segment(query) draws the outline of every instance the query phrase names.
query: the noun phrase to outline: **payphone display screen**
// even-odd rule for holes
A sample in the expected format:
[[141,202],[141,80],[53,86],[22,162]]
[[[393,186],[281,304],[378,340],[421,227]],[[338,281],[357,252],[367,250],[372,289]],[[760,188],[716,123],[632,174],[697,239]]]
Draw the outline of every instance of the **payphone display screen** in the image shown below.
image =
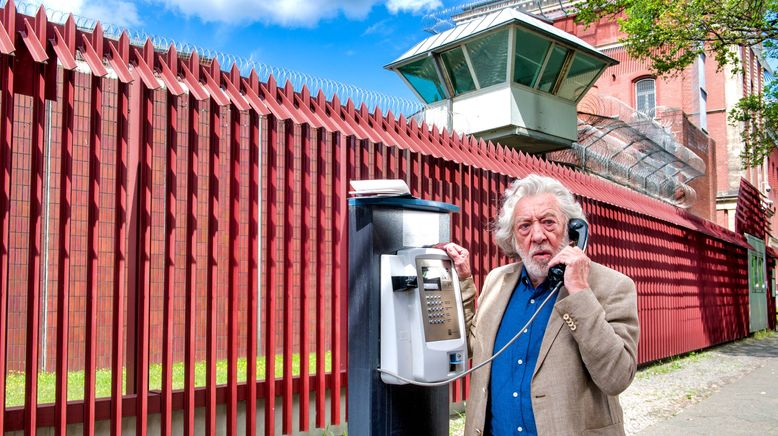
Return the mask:
[[452,265],[449,259],[417,259],[417,266],[419,274],[420,288],[424,290],[418,295],[422,301],[425,336],[427,342],[456,339],[462,337],[459,329],[458,314],[459,306],[456,301],[454,278],[452,272]]
[[424,290],[429,292],[432,291],[440,291],[453,292],[453,284],[451,275],[448,269],[444,267],[422,266],[422,274]]

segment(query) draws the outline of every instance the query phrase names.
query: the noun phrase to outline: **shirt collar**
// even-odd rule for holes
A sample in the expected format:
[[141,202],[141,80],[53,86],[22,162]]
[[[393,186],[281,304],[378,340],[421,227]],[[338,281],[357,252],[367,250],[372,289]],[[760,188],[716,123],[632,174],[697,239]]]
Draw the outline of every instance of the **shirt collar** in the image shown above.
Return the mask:
[[540,283],[537,288],[534,287],[530,278],[527,272],[526,267],[522,266],[522,267],[519,279],[520,284],[524,285],[527,289],[532,291],[537,294],[544,292],[548,289],[547,283],[547,279]]

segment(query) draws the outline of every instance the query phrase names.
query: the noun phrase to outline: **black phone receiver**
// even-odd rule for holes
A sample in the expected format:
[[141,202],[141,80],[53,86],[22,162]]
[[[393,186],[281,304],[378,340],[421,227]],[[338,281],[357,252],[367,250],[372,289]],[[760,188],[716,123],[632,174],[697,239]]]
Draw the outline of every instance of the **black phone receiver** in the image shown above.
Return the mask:
[[[583,251],[585,251],[588,240],[588,224],[583,220],[575,218],[568,221],[568,231],[569,239],[575,242],[576,246]],[[549,285],[553,288],[562,283],[564,279],[565,264],[559,264],[550,268],[548,272],[548,277]]]

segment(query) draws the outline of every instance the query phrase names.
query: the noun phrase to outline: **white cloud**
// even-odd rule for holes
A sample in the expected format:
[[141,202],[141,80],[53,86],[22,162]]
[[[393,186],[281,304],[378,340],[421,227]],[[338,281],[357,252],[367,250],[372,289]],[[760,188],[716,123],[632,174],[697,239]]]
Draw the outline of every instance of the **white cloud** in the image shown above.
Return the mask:
[[442,7],[442,0],[230,0],[151,0],[185,16],[198,18],[205,22],[220,22],[230,24],[248,24],[254,22],[259,22],[290,27],[314,27],[322,20],[335,17],[342,14],[348,19],[360,20],[366,17],[375,5],[383,3],[392,14],[407,12],[416,13]]
[[379,0],[234,0],[230,1],[222,0],[156,0],[170,9],[187,16],[195,16],[206,22],[223,22],[233,24],[245,24],[253,22],[260,22],[293,27],[297,26],[308,27],[315,26],[320,20],[335,17],[341,13],[350,19],[361,19],[367,16],[371,9]]
[[25,0],[26,3],[37,4],[43,3],[47,8],[63,12],[69,12],[80,16],[97,19],[105,23],[128,27],[136,27],[142,23],[136,4],[142,2],[160,5],[188,17],[196,17],[205,22],[214,22],[229,25],[249,24],[255,22],[292,27],[314,27],[322,20],[342,15],[349,19],[355,20],[364,19],[375,5],[383,4],[391,14],[425,12],[442,7],[442,0]]
[[130,28],[139,26],[142,22],[138,14],[136,6],[130,2],[114,0],[112,1],[89,1],[83,7],[81,15],[92,18],[95,18],[107,23]]
[[386,35],[394,32],[394,27],[389,24],[389,19],[385,19],[374,23],[366,28],[362,35],[364,36],[369,35]]
[[141,24],[136,5],[132,1],[113,0],[35,0],[28,3],[39,5],[42,3],[46,9],[69,13],[80,16],[99,20],[105,24],[112,24],[127,27],[135,27]]
[[424,11],[430,11],[441,7],[442,3],[441,0],[389,0],[385,3],[387,8],[392,14],[396,14],[400,12],[407,12],[418,13]]

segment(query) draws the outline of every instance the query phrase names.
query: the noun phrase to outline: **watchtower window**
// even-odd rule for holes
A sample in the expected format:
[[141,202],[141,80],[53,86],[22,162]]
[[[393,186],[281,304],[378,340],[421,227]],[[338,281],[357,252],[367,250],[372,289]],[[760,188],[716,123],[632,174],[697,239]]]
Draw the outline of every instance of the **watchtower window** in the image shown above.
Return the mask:
[[454,89],[454,94],[457,95],[476,89],[475,83],[471,74],[470,69],[463,51],[462,46],[455,49],[442,53],[441,57]]
[[505,29],[466,43],[465,45],[470,56],[479,85],[483,88],[505,82],[506,78],[508,51],[508,30]]
[[546,92],[552,92],[562,68],[570,50],[559,45],[555,45],[551,52],[550,57],[547,61],[540,80],[539,90]]
[[552,42],[534,33],[525,30],[519,27],[516,30],[514,77],[514,81],[523,85],[534,87],[548,50]]
[[442,84],[433,60],[430,56],[423,59],[398,68],[398,70],[423,100],[427,103],[431,103],[442,100],[446,97]]
[[572,101],[576,101],[583,94],[599,75],[606,66],[604,62],[593,57],[585,55],[577,51],[567,76],[563,81],[560,87],[557,95]]

